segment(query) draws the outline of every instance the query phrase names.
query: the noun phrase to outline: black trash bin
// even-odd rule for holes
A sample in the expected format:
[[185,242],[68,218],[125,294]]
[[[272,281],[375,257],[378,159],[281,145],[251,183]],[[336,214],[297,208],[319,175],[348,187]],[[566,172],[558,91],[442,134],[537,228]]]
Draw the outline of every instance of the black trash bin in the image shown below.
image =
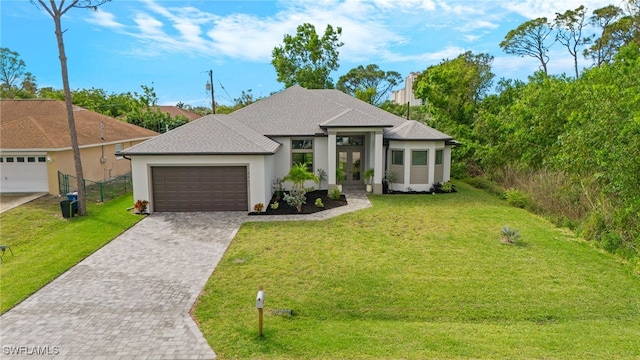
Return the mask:
[[71,203],[72,208],[73,210],[73,214],[78,214],[78,202],[77,204],[78,197],[78,193],[76,192],[71,192],[73,193],[68,193],[66,194],[67,198]]
[[62,214],[63,218],[71,218],[73,214],[72,213],[72,206],[71,204],[72,202],[68,200],[62,200],[60,203]]

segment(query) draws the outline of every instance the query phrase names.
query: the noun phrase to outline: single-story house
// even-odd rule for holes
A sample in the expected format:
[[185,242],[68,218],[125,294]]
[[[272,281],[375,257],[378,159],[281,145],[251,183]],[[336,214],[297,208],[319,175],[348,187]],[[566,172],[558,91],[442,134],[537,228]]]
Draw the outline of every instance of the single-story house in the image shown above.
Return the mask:
[[[249,211],[258,203],[268,204],[272,196],[274,179],[285,177],[293,164],[305,161],[316,174],[321,168],[327,175],[326,186],[333,189],[339,182],[345,186],[365,187],[363,175],[368,168],[374,168],[373,193],[382,193],[385,171],[393,172],[395,179],[390,188],[397,191],[428,191],[432,185],[450,180],[452,137],[416,121],[406,120],[337,90],[308,90],[296,85],[227,115],[209,115],[118,153],[132,160],[134,200],[148,200],[150,212],[213,211]],[[336,179],[336,168],[344,169],[344,179]]]
[[[66,106],[63,101],[44,99],[26,99],[24,100],[0,100],[0,192],[45,192],[56,195],[59,193],[58,172],[75,176],[75,168],[69,130]],[[120,156],[115,156],[116,152],[135,145],[158,135],[158,133],[79,107],[74,107],[74,115],[83,168],[84,178],[93,181],[101,181],[131,172],[131,163]]]

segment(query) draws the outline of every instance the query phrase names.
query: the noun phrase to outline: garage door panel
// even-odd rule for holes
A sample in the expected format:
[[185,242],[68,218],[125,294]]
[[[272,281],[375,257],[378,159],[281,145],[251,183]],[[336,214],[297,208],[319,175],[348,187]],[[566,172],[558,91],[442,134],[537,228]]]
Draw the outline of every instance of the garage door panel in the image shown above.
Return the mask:
[[[0,163],[0,173],[1,177],[0,184],[0,192],[49,192],[47,172],[47,165],[43,162],[6,162],[4,161]],[[32,156],[24,156],[25,159]]]
[[247,211],[247,168],[243,166],[214,166],[212,167],[152,167],[152,178],[154,210],[160,212],[216,211]]

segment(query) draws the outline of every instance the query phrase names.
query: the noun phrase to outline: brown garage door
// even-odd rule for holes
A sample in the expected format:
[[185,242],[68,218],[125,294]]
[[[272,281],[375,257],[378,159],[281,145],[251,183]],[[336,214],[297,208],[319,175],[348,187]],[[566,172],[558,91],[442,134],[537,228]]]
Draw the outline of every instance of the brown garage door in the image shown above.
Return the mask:
[[217,211],[247,211],[247,168],[243,166],[213,166],[211,167],[152,167],[152,186],[154,211],[161,212]]

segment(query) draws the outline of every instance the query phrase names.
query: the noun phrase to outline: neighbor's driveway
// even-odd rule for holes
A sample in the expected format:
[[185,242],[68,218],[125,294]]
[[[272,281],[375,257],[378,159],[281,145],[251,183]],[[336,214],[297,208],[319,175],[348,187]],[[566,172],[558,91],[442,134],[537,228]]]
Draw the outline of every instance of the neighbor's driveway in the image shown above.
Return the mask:
[[[208,359],[216,357],[188,313],[242,222],[248,218],[245,212],[156,214],[146,218],[1,317],[0,337],[2,346],[0,358],[10,358],[9,354],[17,352],[30,359],[38,358],[38,350],[46,359],[56,354],[65,359],[126,359],[133,358],[156,359]],[[70,236],[69,241],[83,241]]]

